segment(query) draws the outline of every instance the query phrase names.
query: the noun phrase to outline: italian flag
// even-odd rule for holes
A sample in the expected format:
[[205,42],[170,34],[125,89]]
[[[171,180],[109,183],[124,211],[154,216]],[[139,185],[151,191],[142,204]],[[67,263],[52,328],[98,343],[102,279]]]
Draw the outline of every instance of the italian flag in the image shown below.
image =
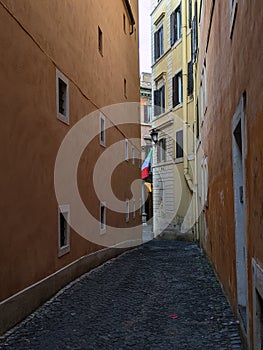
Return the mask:
[[141,171],[141,175],[142,179],[146,179],[149,175],[150,170],[151,166],[152,153],[152,149],[151,149],[148,154],[143,164],[142,163]]

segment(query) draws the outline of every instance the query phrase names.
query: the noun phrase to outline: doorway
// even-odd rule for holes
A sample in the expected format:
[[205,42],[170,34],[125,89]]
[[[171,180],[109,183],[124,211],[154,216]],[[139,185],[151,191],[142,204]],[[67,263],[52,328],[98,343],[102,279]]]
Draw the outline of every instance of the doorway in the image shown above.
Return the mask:
[[246,206],[245,183],[245,153],[246,149],[244,112],[245,102],[245,96],[243,96],[234,115],[232,123],[232,138],[233,172],[234,198],[235,228],[236,265],[237,295],[238,311],[246,332],[247,332],[248,296],[247,275],[247,257],[246,234]]

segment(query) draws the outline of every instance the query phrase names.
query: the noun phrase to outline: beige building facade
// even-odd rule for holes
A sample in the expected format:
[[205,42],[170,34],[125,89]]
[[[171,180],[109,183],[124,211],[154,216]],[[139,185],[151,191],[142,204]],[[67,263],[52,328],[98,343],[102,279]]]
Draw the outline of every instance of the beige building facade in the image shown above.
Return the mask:
[[152,2],[153,7],[151,16],[152,20],[152,66],[153,74],[152,85],[154,106],[152,128],[158,132],[158,142],[155,147],[153,167],[154,224],[154,232],[157,236],[164,231],[172,235],[187,239],[195,239],[195,192],[194,175],[195,155],[194,132],[194,109],[192,55],[191,43],[192,37],[190,14],[187,1],[166,0]]

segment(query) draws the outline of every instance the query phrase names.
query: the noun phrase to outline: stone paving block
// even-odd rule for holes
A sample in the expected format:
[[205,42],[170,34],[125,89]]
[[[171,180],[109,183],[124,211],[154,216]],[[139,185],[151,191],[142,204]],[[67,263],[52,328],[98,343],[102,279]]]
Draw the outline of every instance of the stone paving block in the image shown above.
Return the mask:
[[[0,349],[7,350],[37,349],[46,350],[60,349],[115,350],[127,349],[174,350],[216,350],[243,349],[240,340],[238,326],[222,290],[208,261],[196,244],[183,242],[155,240],[126,253],[94,270],[79,279],[61,292],[0,340]],[[171,314],[178,316],[170,319]]]

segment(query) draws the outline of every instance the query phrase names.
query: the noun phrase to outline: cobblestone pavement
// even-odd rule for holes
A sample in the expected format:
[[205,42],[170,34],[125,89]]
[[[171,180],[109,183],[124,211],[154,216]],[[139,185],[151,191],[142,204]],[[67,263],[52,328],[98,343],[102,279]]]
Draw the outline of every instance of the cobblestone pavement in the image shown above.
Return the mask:
[[122,255],[87,274],[65,289],[2,339],[0,341],[0,349],[39,349],[44,350],[63,349],[92,349],[99,350],[142,349],[187,350],[194,349],[211,350],[242,349],[238,332],[238,326],[216,278],[207,260],[195,244],[171,241],[161,241],[155,240]]

